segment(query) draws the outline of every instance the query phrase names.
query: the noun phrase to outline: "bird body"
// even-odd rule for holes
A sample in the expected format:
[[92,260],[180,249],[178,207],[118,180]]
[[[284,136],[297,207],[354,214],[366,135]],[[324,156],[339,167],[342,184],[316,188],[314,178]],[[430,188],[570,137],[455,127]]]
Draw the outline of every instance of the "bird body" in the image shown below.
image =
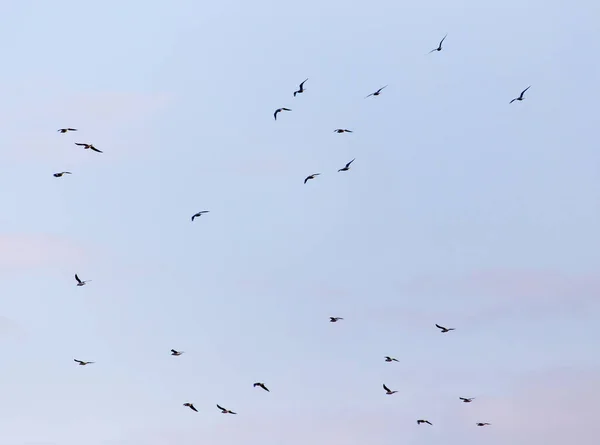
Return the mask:
[[81,143],[75,143],[75,145],[82,146],[85,148],[83,149],[90,149],[99,153],[103,153],[103,152],[94,147],[93,144]]
[[339,134],[344,133],[352,133],[353,131],[346,129],[338,129],[334,130],[334,132]]
[[305,178],[304,183],[305,184],[306,184],[308,180],[315,179],[316,177],[317,176],[321,174],[319,173],[314,173],[316,174],[312,174]]
[[196,217],[200,217],[203,214],[211,212],[209,211],[206,210],[198,212],[191,217],[191,221],[193,222]]
[[330,318],[330,322],[334,323],[340,320],[344,320],[343,319],[342,317],[328,317]]
[[472,402],[475,398],[466,398],[460,397],[458,398],[464,402],[464,403],[468,403]]
[[385,384],[383,384],[383,388],[386,392],[386,395],[391,395],[395,393],[397,393],[397,391],[393,390],[395,391],[390,390]]
[[62,172],[54,173],[53,176],[58,178],[61,177],[66,174],[72,174],[71,172],[66,171]]
[[382,90],[387,87],[387,85],[377,90],[376,92],[372,93],[365,97],[366,98],[370,97],[371,96],[376,96],[380,95]]
[[183,351],[179,351],[172,349],[171,350],[171,355],[174,356],[179,356],[183,354],[185,352]]
[[73,128],[64,128],[57,130],[57,131],[63,134],[66,133],[70,131],[77,131],[77,129]]
[[338,170],[338,172],[347,171],[350,169],[350,165],[354,162],[355,158],[349,162],[342,168]]
[[77,274],[75,274],[75,278],[77,282],[77,285],[78,287],[83,286],[87,283],[92,281],[93,280],[88,280],[84,281],[79,278]]
[[182,405],[188,407],[192,410],[196,412],[198,412],[196,408],[194,407],[193,403],[192,403],[187,402]]
[[397,362],[399,361],[395,358],[388,356],[386,356],[385,359],[386,362],[393,362],[393,361]]
[[481,427],[491,425],[491,424],[486,422],[486,423],[479,422],[479,423],[476,424],[476,425]]
[[259,387],[268,392],[270,392],[268,388],[264,385],[266,384],[259,382],[257,382],[253,384],[253,387]]
[[222,407],[221,406],[217,404],[217,406],[221,411],[224,414],[237,414],[237,413]]
[[307,77],[299,86],[299,90],[298,90],[293,93],[294,97],[298,94],[302,93],[306,90],[303,87],[304,83],[309,79]]
[[417,420],[417,424],[420,424],[418,425],[425,423],[431,425],[433,424],[430,421],[422,419],[418,419],[420,420]]
[[515,98],[510,101],[510,105],[511,104],[516,101],[522,101],[524,98],[524,93],[532,86],[530,85],[524,90],[520,93],[519,97]]
[[78,363],[80,366],[84,366],[86,365],[96,363],[92,361],[83,361],[76,359],[73,360]]
[[283,111],[292,111],[292,110],[288,108],[282,107],[283,108],[278,108],[274,113],[274,118],[276,121],[277,117],[277,114]]
[[447,332],[455,330],[455,328],[448,328],[441,326],[437,324],[435,324],[436,327],[440,329],[442,333],[447,333]]

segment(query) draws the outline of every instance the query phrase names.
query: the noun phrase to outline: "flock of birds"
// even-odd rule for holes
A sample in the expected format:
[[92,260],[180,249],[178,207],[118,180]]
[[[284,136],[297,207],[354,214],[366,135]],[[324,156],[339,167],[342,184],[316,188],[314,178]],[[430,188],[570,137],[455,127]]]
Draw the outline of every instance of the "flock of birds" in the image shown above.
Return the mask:
[[[85,143],[75,142],[75,145],[82,147],[98,153],[104,153],[90,143]],[[294,97],[305,92],[304,84],[308,81],[308,78],[299,84],[299,89],[293,92]],[[75,274],[76,285],[80,287],[84,286],[92,280],[81,280],[77,274]],[[529,86],[521,92],[519,96],[513,99],[509,103],[511,104],[516,101],[523,101],[525,92],[532,86]],[[340,172],[345,172],[349,170],[351,165],[356,159],[352,159],[337,171]],[[260,388],[267,392],[270,392],[265,383],[261,382],[256,382],[252,385],[256,388]],[[447,33],[442,39],[437,47],[431,50],[429,53],[442,51],[442,46],[447,36]],[[292,111],[290,108],[282,107],[275,110],[274,115],[276,121],[279,113]],[[364,98],[379,96],[388,85],[385,85],[374,92]],[[448,333],[456,329],[454,328],[448,328],[438,324],[434,325],[443,333]],[[60,134],[79,131],[75,128],[68,127],[57,130]],[[237,413],[221,406],[217,403],[217,408],[224,414],[237,414]],[[384,382],[383,387],[386,395],[392,395],[397,393],[397,390],[391,390]],[[94,361],[73,360],[80,366],[84,366],[94,364]],[[203,210],[194,214],[191,218],[192,222],[197,218],[209,212],[208,210]],[[320,173],[314,173],[307,176],[304,180],[304,184],[322,174]],[[52,174],[53,176],[59,178],[63,176],[73,174],[68,171],[63,171]],[[348,129],[338,128],[333,131],[338,134],[347,133],[351,133],[354,131]],[[192,402],[187,402],[182,405],[188,408],[197,413],[198,411]],[[458,397],[464,403],[471,403],[476,398],[472,397]],[[416,424],[420,425],[424,424],[433,425],[433,423],[426,419],[418,419]],[[399,362],[396,358],[389,356],[384,356],[385,362]],[[180,356],[185,352],[171,349],[171,356]],[[341,317],[330,317],[330,322],[335,323],[344,319]],[[492,425],[488,422],[477,422],[476,426],[482,427]]]

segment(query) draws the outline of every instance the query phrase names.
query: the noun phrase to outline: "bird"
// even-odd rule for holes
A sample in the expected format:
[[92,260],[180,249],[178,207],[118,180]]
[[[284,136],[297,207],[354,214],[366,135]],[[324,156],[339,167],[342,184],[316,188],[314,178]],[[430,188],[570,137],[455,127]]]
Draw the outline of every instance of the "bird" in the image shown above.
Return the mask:
[[200,217],[203,214],[211,212],[209,211],[206,210],[198,212],[191,217],[191,221],[193,222],[196,217]]
[[352,133],[353,131],[346,129],[337,129],[335,130],[334,131],[334,132],[339,134],[347,132],[348,133]]
[[458,398],[464,402],[464,403],[468,403],[472,402],[475,398],[466,398],[460,397]]
[[520,93],[519,97],[515,98],[510,101],[510,105],[511,104],[515,101],[522,101],[524,98],[524,93],[532,86],[530,85],[524,90]]
[[334,323],[340,320],[344,320],[343,319],[342,317],[328,317],[330,318],[330,322]]
[[346,166],[338,170],[338,172],[344,171],[348,171],[350,169],[350,165],[351,165],[353,161],[354,163],[355,158],[349,162],[345,165]]
[[442,44],[445,39],[446,38],[448,34],[446,34],[442,40],[440,42],[438,47],[433,49],[428,53],[431,53],[435,51],[441,51],[442,49]]
[[83,281],[79,278],[77,274],[75,274],[75,278],[77,281],[77,286],[83,286],[87,283],[92,281],[93,280],[89,280]]
[[54,173],[53,176],[58,178],[61,177],[66,174],[72,174],[71,172],[66,171],[62,172]]
[[183,354],[185,352],[183,351],[179,351],[172,349],[171,350],[171,355],[174,356],[179,356]]
[[397,393],[397,391],[392,391],[384,384],[383,383],[383,388],[386,392],[386,395],[391,395],[395,393]]
[[68,132],[69,131],[77,131],[77,129],[73,128],[64,128],[57,130],[57,131],[63,134]]
[[275,111],[274,116],[275,120],[277,119],[277,115],[279,112],[286,111],[291,111],[293,110],[283,107],[281,108],[279,108]]
[[386,85],[375,92],[370,94],[364,98],[367,98],[371,96],[376,96],[380,95],[382,90],[388,86]]
[[83,361],[75,359],[73,360],[78,363],[80,366],[84,366],[86,365],[96,363],[92,361]]
[[294,97],[299,93],[303,93],[305,91],[303,86],[304,84],[308,79],[307,77],[299,86],[299,90],[298,90],[293,93]]
[[435,324],[436,327],[440,329],[442,333],[446,333],[450,331],[455,330],[455,328],[446,328],[437,324]]
[[476,425],[481,427],[483,426],[487,426],[492,424],[485,422],[487,423],[483,423],[479,422],[480,423],[476,423]]
[[399,361],[395,358],[393,358],[389,356],[385,356],[385,361],[387,362],[391,362],[395,361],[397,362]]
[[270,392],[268,388],[266,387],[264,383],[258,382],[257,382],[253,384],[253,387],[259,387],[263,389],[268,392]]
[[198,412],[196,408],[194,407],[193,403],[192,403],[187,402],[182,405],[188,407],[192,410],[196,412]]
[[217,406],[221,411],[224,414],[238,414],[230,410],[224,408],[217,404]]
[[103,152],[94,147],[93,144],[81,143],[75,143],[75,145],[82,146],[85,148],[83,149],[90,149],[97,152],[102,153],[104,153]]
[[305,178],[304,183],[305,184],[306,184],[308,180],[313,179],[317,178],[315,177],[321,174],[319,173],[314,173],[316,174],[312,174]]
[[428,425],[432,425],[432,423],[430,421],[422,419],[418,419],[420,420],[417,420],[417,424],[419,425],[425,423],[430,424]]

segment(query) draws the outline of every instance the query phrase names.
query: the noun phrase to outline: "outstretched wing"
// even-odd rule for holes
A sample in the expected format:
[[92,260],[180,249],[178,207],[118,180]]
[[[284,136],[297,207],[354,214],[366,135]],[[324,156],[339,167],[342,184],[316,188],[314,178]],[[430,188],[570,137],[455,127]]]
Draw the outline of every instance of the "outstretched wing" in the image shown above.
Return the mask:
[[346,164],[346,168],[347,168],[354,162],[355,158]]
[[93,146],[90,146],[90,149],[99,153],[104,153]]
[[218,404],[216,405],[220,410],[225,411],[226,411],[225,408],[222,407]]
[[75,274],[75,279],[76,279],[78,283],[82,283],[82,282],[78,276],[79,275]]
[[528,86],[526,89],[521,92],[520,97],[522,98],[524,94],[531,86]]
[[383,389],[387,391],[388,392],[390,392],[390,390],[384,383],[383,385]]
[[435,324],[436,327],[443,330],[446,329],[446,328],[437,324]]

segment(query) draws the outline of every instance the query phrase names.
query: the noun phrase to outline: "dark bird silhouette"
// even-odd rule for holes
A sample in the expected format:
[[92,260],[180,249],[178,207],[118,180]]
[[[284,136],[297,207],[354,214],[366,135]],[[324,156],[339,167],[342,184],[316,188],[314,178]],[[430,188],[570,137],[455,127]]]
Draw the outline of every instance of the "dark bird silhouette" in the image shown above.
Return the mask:
[[441,51],[442,49],[442,44],[445,39],[446,38],[448,34],[446,34],[442,40],[440,42],[438,47],[433,49],[428,53],[431,53],[435,51]]
[[54,173],[53,176],[58,178],[61,177],[66,174],[72,174],[71,172],[66,171],[62,172]]
[[295,98],[296,94],[303,93],[305,90],[303,86],[304,84],[308,79],[307,77],[299,86],[299,90],[298,90],[293,93],[293,94]]
[[78,363],[80,366],[84,366],[86,365],[96,363],[92,361],[83,361],[75,359],[73,360]]
[[316,174],[312,174],[305,178],[304,183],[305,185],[308,180],[315,179],[316,177],[317,176],[321,174],[319,173],[314,173]]
[[253,387],[259,387],[263,389],[268,392],[270,392],[268,388],[266,387],[264,383],[258,382],[257,382],[253,384]]
[[77,274],[75,274],[75,278],[77,282],[77,286],[83,286],[87,283],[92,281],[93,280],[88,280],[84,281],[79,278]]
[[328,317],[330,318],[330,322],[334,323],[340,320],[345,320],[341,317]]
[[202,211],[198,212],[191,217],[191,221],[193,222],[196,217],[200,217],[203,214],[211,212],[209,211],[203,210],[205,211]]
[[476,425],[481,427],[491,425],[490,423],[480,423],[482,422],[476,424]]
[[349,162],[345,165],[346,166],[338,170],[338,172],[344,171],[348,171],[350,169],[350,165],[351,165],[353,161],[354,163],[355,158]]
[[68,132],[69,131],[77,131],[77,129],[73,128],[64,128],[57,130],[57,131],[63,134]]
[[334,132],[339,134],[344,133],[352,133],[353,131],[346,129],[338,129],[334,130]]
[[391,356],[386,356],[385,359],[386,362],[393,362],[393,361],[397,362],[399,361],[395,358],[389,357]]
[[388,86],[386,85],[375,92],[370,94],[364,98],[367,98],[371,96],[376,96],[380,95],[382,90]]
[[183,354],[185,352],[183,351],[179,351],[172,349],[171,350],[171,355],[174,356],[179,356]]
[[198,412],[196,408],[194,407],[193,403],[191,403],[188,402],[183,404],[183,406],[189,407],[192,410],[196,412]]
[[417,424],[419,425],[425,423],[431,425],[433,424],[430,421],[422,419],[418,419],[420,420],[417,420]]
[[435,324],[436,327],[440,329],[442,333],[446,333],[450,331],[455,330],[455,328],[448,328],[441,326],[437,324]]
[[386,395],[391,395],[395,393],[397,393],[397,391],[392,391],[384,384],[383,383],[383,388],[386,392]]
[[75,145],[82,146],[85,148],[83,149],[90,149],[99,153],[103,153],[103,152],[94,147],[93,144],[81,143],[75,143]]
[[532,86],[530,85],[524,90],[520,93],[520,96],[511,100],[510,103],[511,104],[515,101],[522,101],[524,98],[524,93]]
[[237,414],[237,413],[230,410],[224,408],[217,404],[217,406],[221,411],[224,414]]
[[468,403],[472,402],[475,398],[466,398],[460,397],[458,398],[464,402],[464,403]]
[[274,118],[276,121],[277,117],[277,114],[283,111],[291,111],[293,110],[283,107],[282,108],[278,108],[274,113]]

